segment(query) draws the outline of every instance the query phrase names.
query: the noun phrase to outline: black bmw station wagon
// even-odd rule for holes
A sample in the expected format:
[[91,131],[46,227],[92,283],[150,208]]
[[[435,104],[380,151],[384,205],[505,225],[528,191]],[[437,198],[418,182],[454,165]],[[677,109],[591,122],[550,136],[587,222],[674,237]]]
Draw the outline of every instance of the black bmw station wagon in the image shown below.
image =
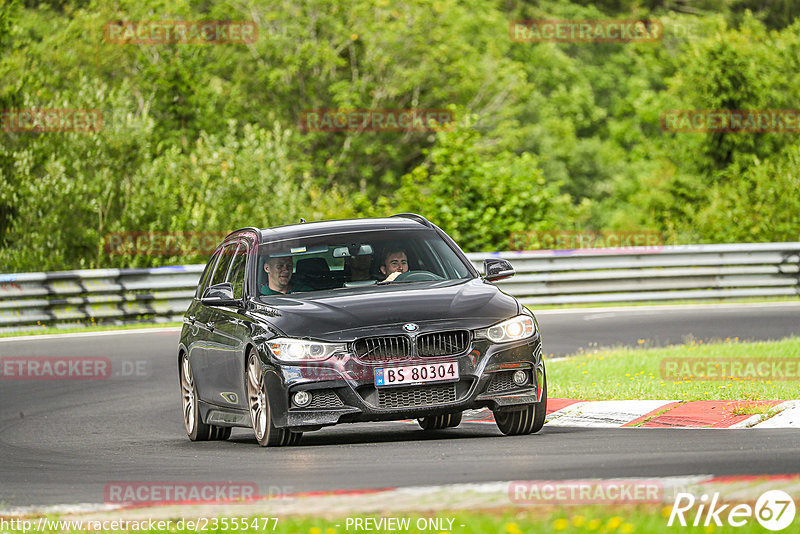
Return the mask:
[[508,435],[530,434],[543,428],[546,410],[546,377],[538,325],[533,314],[491,282],[514,275],[511,263],[499,258],[486,259],[482,276],[448,235],[423,217],[412,213],[383,218],[313,222],[264,229],[244,228],[228,235],[211,256],[185,317],[178,352],[178,365],[185,427],[191,441],[228,439],[233,426],[252,428],[260,446],[296,445],[303,433],[338,423],[414,419],[427,431],[459,426],[464,410],[486,407],[491,410],[501,433]]

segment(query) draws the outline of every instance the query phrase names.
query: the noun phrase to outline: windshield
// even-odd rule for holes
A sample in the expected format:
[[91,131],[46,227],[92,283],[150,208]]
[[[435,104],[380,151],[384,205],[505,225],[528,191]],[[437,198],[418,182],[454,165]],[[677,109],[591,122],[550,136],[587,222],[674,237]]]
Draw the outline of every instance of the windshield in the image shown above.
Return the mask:
[[394,231],[380,230],[277,241],[264,244],[259,248],[257,288],[260,295],[275,295],[332,290],[342,290],[370,285],[401,284],[471,278],[469,267],[434,230]]

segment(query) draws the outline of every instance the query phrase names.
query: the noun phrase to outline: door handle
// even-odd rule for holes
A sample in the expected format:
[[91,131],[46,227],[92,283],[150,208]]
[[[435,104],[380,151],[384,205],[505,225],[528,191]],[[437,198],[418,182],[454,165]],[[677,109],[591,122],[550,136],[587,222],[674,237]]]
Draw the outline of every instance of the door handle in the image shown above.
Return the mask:
[[213,332],[215,328],[215,322],[211,321],[206,324],[209,330]]

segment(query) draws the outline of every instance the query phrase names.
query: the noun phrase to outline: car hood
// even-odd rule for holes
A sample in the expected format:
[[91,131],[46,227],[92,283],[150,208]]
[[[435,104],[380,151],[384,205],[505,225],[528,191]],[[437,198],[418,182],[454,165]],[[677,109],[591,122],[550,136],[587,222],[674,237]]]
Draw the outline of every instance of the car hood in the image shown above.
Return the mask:
[[481,328],[520,313],[520,307],[515,298],[500,291],[495,285],[479,279],[433,282],[403,283],[278,296],[261,296],[254,314],[287,336],[335,341],[348,341],[366,335],[382,335],[402,332],[403,324],[416,323],[420,332],[453,328]]

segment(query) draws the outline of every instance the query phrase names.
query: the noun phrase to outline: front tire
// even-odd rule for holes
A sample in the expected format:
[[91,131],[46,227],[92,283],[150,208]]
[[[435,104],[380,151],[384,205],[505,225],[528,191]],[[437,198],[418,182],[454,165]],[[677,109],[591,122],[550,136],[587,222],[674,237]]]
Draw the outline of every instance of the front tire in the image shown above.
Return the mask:
[[187,353],[182,353],[179,369],[182,397],[183,418],[186,431],[188,436],[191,441],[201,441],[224,440],[229,439],[232,429],[229,427],[223,427],[207,424],[201,420],[198,407],[196,386],[193,379],[193,374]]
[[541,430],[545,422],[547,407],[547,388],[546,373],[543,361],[542,363],[541,370],[542,396],[541,400],[534,405],[535,411],[533,426],[531,433],[535,433]]
[[272,421],[271,412],[266,386],[260,360],[255,351],[251,351],[248,358],[246,381],[248,394],[248,403],[251,423],[256,439],[260,446],[265,447],[296,445],[302,437],[302,432],[294,432],[290,430],[275,427]]
[[437,430],[447,428],[456,427],[461,423],[462,417],[462,412],[457,412],[455,413],[419,418],[418,422],[421,428],[425,430]]
[[525,435],[537,432],[543,427],[546,415],[547,393],[546,377],[543,366],[541,373],[542,389],[542,396],[541,400],[518,411],[508,412],[493,412],[496,423],[501,432],[505,435]]
[[521,410],[510,412],[493,412],[496,423],[501,432],[505,435],[525,435],[533,432],[535,417],[535,405],[530,405]]

